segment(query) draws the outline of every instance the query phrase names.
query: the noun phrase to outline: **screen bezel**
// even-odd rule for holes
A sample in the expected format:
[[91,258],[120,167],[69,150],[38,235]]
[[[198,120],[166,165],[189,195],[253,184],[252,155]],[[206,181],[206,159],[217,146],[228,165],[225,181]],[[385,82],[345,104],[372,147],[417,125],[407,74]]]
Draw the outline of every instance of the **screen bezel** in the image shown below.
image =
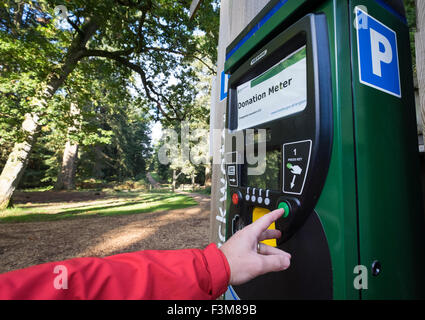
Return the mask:
[[[306,45],[302,45],[301,47],[291,52],[257,76],[236,86],[234,102],[237,106],[237,116],[238,120],[236,123],[237,127],[237,131],[256,126],[269,121],[290,116],[292,114],[303,111],[307,106],[307,50]],[[301,98],[304,102],[300,107],[292,105],[298,110],[289,110],[289,114],[282,115],[285,111],[279,111],[281,117],[270,116],[269,110],[272,106],[274,110],[289,107],[290,101],[283,102],[286,99],[293,99],[288,93],[295,89],[295,90],[303,89],[302,95],[297,96],[297,100],[291,102],[299,102]],[[292,64],[285,67],[259,83],[262,87],[261,91],[252,87],[252,82],[257,81],[282,64],[287,62],[300,53],[304,55],[297,60]],[[286,71],[304,60],[305,66],[300,71],[299,76],[304,77],[303,81],[297,81],[297,76],[292,73],[286,73],[285,79],[282,78],[281,73]],[[280,87],[276,92],[273,91],[273,98],[269,90],[278,83],[284,84],[284,88]],[[248,123],[241,121],[239,112],[245,109]],[[244,103],[249,102],[253,96],[261,97],[259,101],[254,101],[245,105]],[[253,110],[257,111],[255,115],[250,114]],[[266,87],[261,82],[267,82]],[[291,81],[296,85],[291,85]],[[263,118],[268,117],[267,121]],[[253,124],[254,120],[258,123]],[[245,98],[240,96],[245,95]]]
[[[311,55],[311,48],[308,43],[307,31],[301,30],[287,39],[282,39],[282,34],[266,45],[237,69],[231,76],[229,80],[229,93],[227,109],[227,115],[226,128],[232,133],[237,131],[238,123],[238,112],[237,87],[256,78],[298,50],[305,46],[306,48],[306,55],[307,65],[306,69],[307,75],[307,104],[303,111],[309,107],[311,98],[314,98],[314,94],[311,96],[311,90],[314,93],[314,83],[310,83],[310,78],[312,66],[312,60],[309,56]],[[279,118],[271,121],[258,124],[251,128],[260,128],[266,124],[278,121],[282,118]],[[251,65],[251,62],[264,52],[268,52],[266,56],[255,63]],[[287,118],[300,113],[299,112],[283,117]],[[284,33],[283,38],[288,37]]]
[[[309,19],[302,19],[297,23],[281,33],[260,49],[231,74],[228,85],[228,97],[226,127],[229,133],[232,134],[241,131],[246,135],[247,129],[265,129],[269,132],[278,132],[283,120],[287,121],[293,118],[297,118],[301,114],[310,114],[315,112],[311,109],[317,109],[316,101],[317,69],[317,48],[313,48],[312,33]],[[307,103],[305,108],[301,111],[276,119],[267,122],[261,123],[249,128],[240,130],[237,129],[238,125],[237,121],[238,117],[237,90],[238,86],[259,76],[290,55],[305,46],[306,50],[307,96]],[[276,134],[267,139],[267,151],[279,149],[282,154],[282,141]],[[241,187],[249,187],[246,183],[247,166],[243,164],[241,168]],[[282,169],[280,169],[279,176],[279,187],[276,191],[282,191]],[[265,56],[259,59],[265,52]]]

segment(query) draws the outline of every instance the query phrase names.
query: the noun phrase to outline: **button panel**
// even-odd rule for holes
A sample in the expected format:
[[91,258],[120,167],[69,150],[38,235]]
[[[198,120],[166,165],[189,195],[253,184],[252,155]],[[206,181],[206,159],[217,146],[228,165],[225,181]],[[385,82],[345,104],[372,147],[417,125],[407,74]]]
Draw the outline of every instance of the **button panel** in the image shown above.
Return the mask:
[[[276,228],[282,232],[282,237],[277,242],[278,244],[283,243],[293,234],[290,230],[292,223],[300,214],[300,202],[298,197],[283,195],[281,191],[275,190],[263,189],[251,186],[252,187],[231,188],[229,196],[230,208],[234,215],[239,215],[240,221],[247,225],[253,222],[250,215],[255,210],[265,210],[272,211],[283,207],[285,211],[282,217],[276,221]],[[238,202],[236,205],[236,194],[238,198]]]
[[263,204],[267,206],[269,206],[271,202],[269,197],[270,195],[270,190],[266,190],[249,187],[246,188],[245,200],[252,203]]

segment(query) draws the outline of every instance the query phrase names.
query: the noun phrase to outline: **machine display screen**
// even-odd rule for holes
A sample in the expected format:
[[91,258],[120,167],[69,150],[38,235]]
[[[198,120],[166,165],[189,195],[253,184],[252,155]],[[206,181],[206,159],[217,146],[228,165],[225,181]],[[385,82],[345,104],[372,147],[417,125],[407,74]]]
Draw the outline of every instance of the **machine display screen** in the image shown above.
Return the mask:
[[307,79],[306,46],[303,46],[260,75],[253,79],[240,85],[236,88],[238,116],[237,119],[237,130],[240,130],[253,127],[257,125],[293,114],[304,110],[307,104]]
[[[247,170],[245,172],[245,182],[247,186],[264,189],[275,190],[281,190],[279,185],[280,181],[280,169],[282,162],[282,154],[281,150],[271,150],[266,152],[266,165],[265,172],[260,175],[248,175]],[[247,164],[247,169],[250,167],[255,167],[258,165],[251,165]]]

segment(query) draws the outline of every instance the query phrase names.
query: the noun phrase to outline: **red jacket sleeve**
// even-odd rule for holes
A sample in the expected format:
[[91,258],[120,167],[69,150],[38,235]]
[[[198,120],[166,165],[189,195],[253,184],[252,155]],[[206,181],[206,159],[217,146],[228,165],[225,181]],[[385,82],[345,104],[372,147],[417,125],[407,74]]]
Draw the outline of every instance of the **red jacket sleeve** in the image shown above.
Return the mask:
[[78,258],[57,262],[48,263],[10,272],[0,275],[0,299],[196,299],[200,300],[215,299],[225,292],[230,276],[230,269],[226,258],[215,244],[211,244],[203,250],[198,249],[168,250],[161,251],[151,250],[120,254],[104,258]]

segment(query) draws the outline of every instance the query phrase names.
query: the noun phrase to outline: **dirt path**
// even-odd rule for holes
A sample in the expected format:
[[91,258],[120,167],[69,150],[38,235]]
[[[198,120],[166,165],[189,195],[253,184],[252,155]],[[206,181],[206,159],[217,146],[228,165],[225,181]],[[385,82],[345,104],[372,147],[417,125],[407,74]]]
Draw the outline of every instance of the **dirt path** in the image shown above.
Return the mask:
[[202,195],[190,194],[200,204],[197,206],[169,211],[119,216],[64,220],[56,221],[0,224],[0,273],[51,261],[58,261],[75,257],[92,256],[101,257],[126,252],[150,249],[169,249],[202,248],[208,245],[209,227],[210,197]]

